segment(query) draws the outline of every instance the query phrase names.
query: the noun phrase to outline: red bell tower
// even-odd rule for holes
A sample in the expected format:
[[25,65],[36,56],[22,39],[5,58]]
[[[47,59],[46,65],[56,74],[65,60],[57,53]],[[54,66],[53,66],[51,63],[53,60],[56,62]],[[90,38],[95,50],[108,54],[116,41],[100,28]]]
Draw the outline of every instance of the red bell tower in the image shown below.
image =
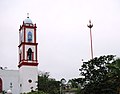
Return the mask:
[[36,24],[33,24],[30,18],[29,19],[29,15],[23,22],[24,23],[20,26],[19,33],[19,47],[18,45],[19,51],[19,64],[18,64],[20,77],[19,82],[20,89],[20,93],[26,93],[31,91],[32,90],[36,90],[37,86],[36,83],[38,80],[38,64],[37,51],[37,47],[38,43],[36,43]]
[[30,18],[28,17],[23,21],[23,25],[21,26],[20,24],[19,35],[19,47],[18,45],[19,49],[19,62],[18,66],[19,68],[24,65],[25,66],[36,66],[38,65],[37,54],[37,47],[38,43],[36,43],[36,24],[33,24]]

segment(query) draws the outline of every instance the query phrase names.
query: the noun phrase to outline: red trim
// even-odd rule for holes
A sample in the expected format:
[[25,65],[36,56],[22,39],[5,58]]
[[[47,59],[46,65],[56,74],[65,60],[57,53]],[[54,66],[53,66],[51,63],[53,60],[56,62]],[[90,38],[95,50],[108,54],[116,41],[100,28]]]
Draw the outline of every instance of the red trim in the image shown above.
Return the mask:
[[2,91],[2,79],[0,77],[0,94]]
[[[31,62],[35,63],[39,61],[36,60],[31,60],[33,61],[30,61]],[[25,60],[22,62],[28,62],[29,63],[29,61],[30,60]]]
[[28,51],[26,51],[26,60],[28,60]]
[[24,39],[23,42],[25,42],[26,38],[26,28],[24,26],[24,32],[23,30],[24,33],[24,37],[23,35]]
[[20,34],[21,31],[19,31],[19,45],[21,43],[21,39]]
[[38,43],[33,43],[27,42],[23,42],[17,47],[20,47],[22,45],[38,45]]
[[[20,24],[20,30],[19,28],[20,33],[22,29],[24,30],[21,32],[24,32],[24,36],[23,34],[24,39],[23,42],[22,41],[18,47],[19,47],[19,50],[22,45],[22,53],[20,57],[19,55],[19,59],[20,59],[18,67],[20,68],[22,66],[37,66],[38,65],[37,56],[37,47],[38,43],[36,43],[36,27],[37,29],[36,24],[25,24],[23,20],[23,25],[21,26]],[[32,45],[36,47],[36,52],[33,52],[32,55],[32,60],[30,63],[28,60],[26,56],[26,60],[25,59],[25,53],[26,53],[25,50],[25,45]],[[31,43],[26,41],[26,28],[34,29],[34,39],[33,43]],[[28,56],[27,53],[26,55],[27,57]],[[34,56],[36,53],[36,57]],[[35,54],[34,55],[34,53],[35,53]]]
[[25,60],[25,45],[23,45],[23,60]]
[[29,24],[27,27],[25,23],[24,25],[24,21],[22,27],[20,24],[20,27],[19,32],[23,27],[28,28],[37,28],[36,25],[37,24],[31,24],[33,25]]
[[36,43],[36,27],[34,30],[34,43]]
[[38,66],[38,63],[33,63],[23,62],[17,66],[19,67],[19,68],[24,65],[25,66]]
[[24,24],[23,27],[28,28],[37,28],[35,24],[31,25],[30,23],[28,26]]
[[19,62],[21,62],[21,52],[19,55]]
[[[39,61],[37,60],[33,60],[29,62],[29,60],[20,60],[22,61],[18,63],[21,64],[23,62],[32,63],[30,62],[34,63],[37,63]],[[18,66],[19,66],[19,65],[18,64]]]
[[20,53],[19,55],[19,63],[20,61]]
[[20,28],[19,31],[21,31],[22,27],[20,24]]
[[25,60],[25,45],[30,45],[35,46],[36,50],[35,51],[36,57],[34,59],[38,60],[37,59],[37,50],[38,52],[37,47],[38,43],[26,43],[24,42],[22,43],[18,46],[20,50],[21,45],[22,47],[22,52],[21,59]]

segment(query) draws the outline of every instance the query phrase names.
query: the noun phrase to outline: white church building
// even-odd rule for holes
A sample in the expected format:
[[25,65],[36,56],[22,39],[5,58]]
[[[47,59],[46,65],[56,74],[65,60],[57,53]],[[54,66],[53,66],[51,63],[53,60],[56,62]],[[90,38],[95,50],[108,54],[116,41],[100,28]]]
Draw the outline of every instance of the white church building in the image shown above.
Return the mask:
[[18,47],[19,49],[18,53],[19,55],[19,59],[18,66],[19,70],[9,70],[0,68],[0,94],[2,94],[2,91],[9,92],[10,92],[11,90],[12,94],[19,94],[24,93],[31,92],[31,90],[36,90],[37,86],[38,74],[38,64],[37,51],[37,47],[38,43],[36,41],[36,24],[33,24],[31,18],[30,20],[29,16],[24,20],[22,25],[20,25],[19,34],[19,43]]

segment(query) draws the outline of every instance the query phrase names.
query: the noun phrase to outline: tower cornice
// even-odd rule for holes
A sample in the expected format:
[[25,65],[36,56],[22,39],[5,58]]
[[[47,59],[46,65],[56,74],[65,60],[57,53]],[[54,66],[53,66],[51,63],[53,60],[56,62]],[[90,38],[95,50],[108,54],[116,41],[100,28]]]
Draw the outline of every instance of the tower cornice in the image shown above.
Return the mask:
[[38,43],[34,43],[26,42],[21,42],[21,44],[17,47],[20,47],[22,45],[38,45]]
[[19,30],[20,32],[23,27],[26,28],[37,28],[36,24],[25,24],[24,21],[22,27],[20,24],[20,28]]
[[24,65],[25,66],[38,66],[38,65],[37,61],[36,63],[28,63],[28,61],[24,61],[26,62],[22,62],[22,63],[18,65],[19,68]]

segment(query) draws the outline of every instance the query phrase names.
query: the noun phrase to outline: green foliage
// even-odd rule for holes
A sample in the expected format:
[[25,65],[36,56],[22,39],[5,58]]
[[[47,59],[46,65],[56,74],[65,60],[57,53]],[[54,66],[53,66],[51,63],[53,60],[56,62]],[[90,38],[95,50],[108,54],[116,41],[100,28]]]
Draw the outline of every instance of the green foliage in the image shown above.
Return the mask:
[[26,93],[29,94],[48,94],[42,91],[35,91],[33,92]]
[[[56,79],[51,79],[50,80],[49,75],[47,72],[39,76],[38,77],[38,85],[36,86],[38,86],[37,90],[39,91],[32,91],[26,94],[58,94],[59,94],[60,89],[59,91],[60,85],[59,87],[60,83],[61,82],[54,80]],[[25,94],[27,93],[23,93]]]
[[70,83],[71,83],[71,88],[78,88],[78,84],[80,84],[74,79],[72,79],[67,82]]
[[81,94],[81,89],[79,87],[76,92],[76,94]]
[[59,89],[60,85],[59,87],[60,82],[55,80],[56,79],[50,79],[49,76],[43,75],[42,76],[38,76],[38,90],[41,91],[46,92],[44,93],[55,94],[59,94],[60,89],[59,91]]
[[107,55],[109,56],[100,56],[98,59],[97,57],[92,60],[91,60],[87,62],[83,62],[83,66],[82,64],[80,71],[81,76],[83,76],[83,78],[75,79],[76,82],[80,83],[82,87],[81,92],[81,94],[118,94],[118,92],[120,85],[120,59],[116,59],[115,61],[115,56],[111,55]]

